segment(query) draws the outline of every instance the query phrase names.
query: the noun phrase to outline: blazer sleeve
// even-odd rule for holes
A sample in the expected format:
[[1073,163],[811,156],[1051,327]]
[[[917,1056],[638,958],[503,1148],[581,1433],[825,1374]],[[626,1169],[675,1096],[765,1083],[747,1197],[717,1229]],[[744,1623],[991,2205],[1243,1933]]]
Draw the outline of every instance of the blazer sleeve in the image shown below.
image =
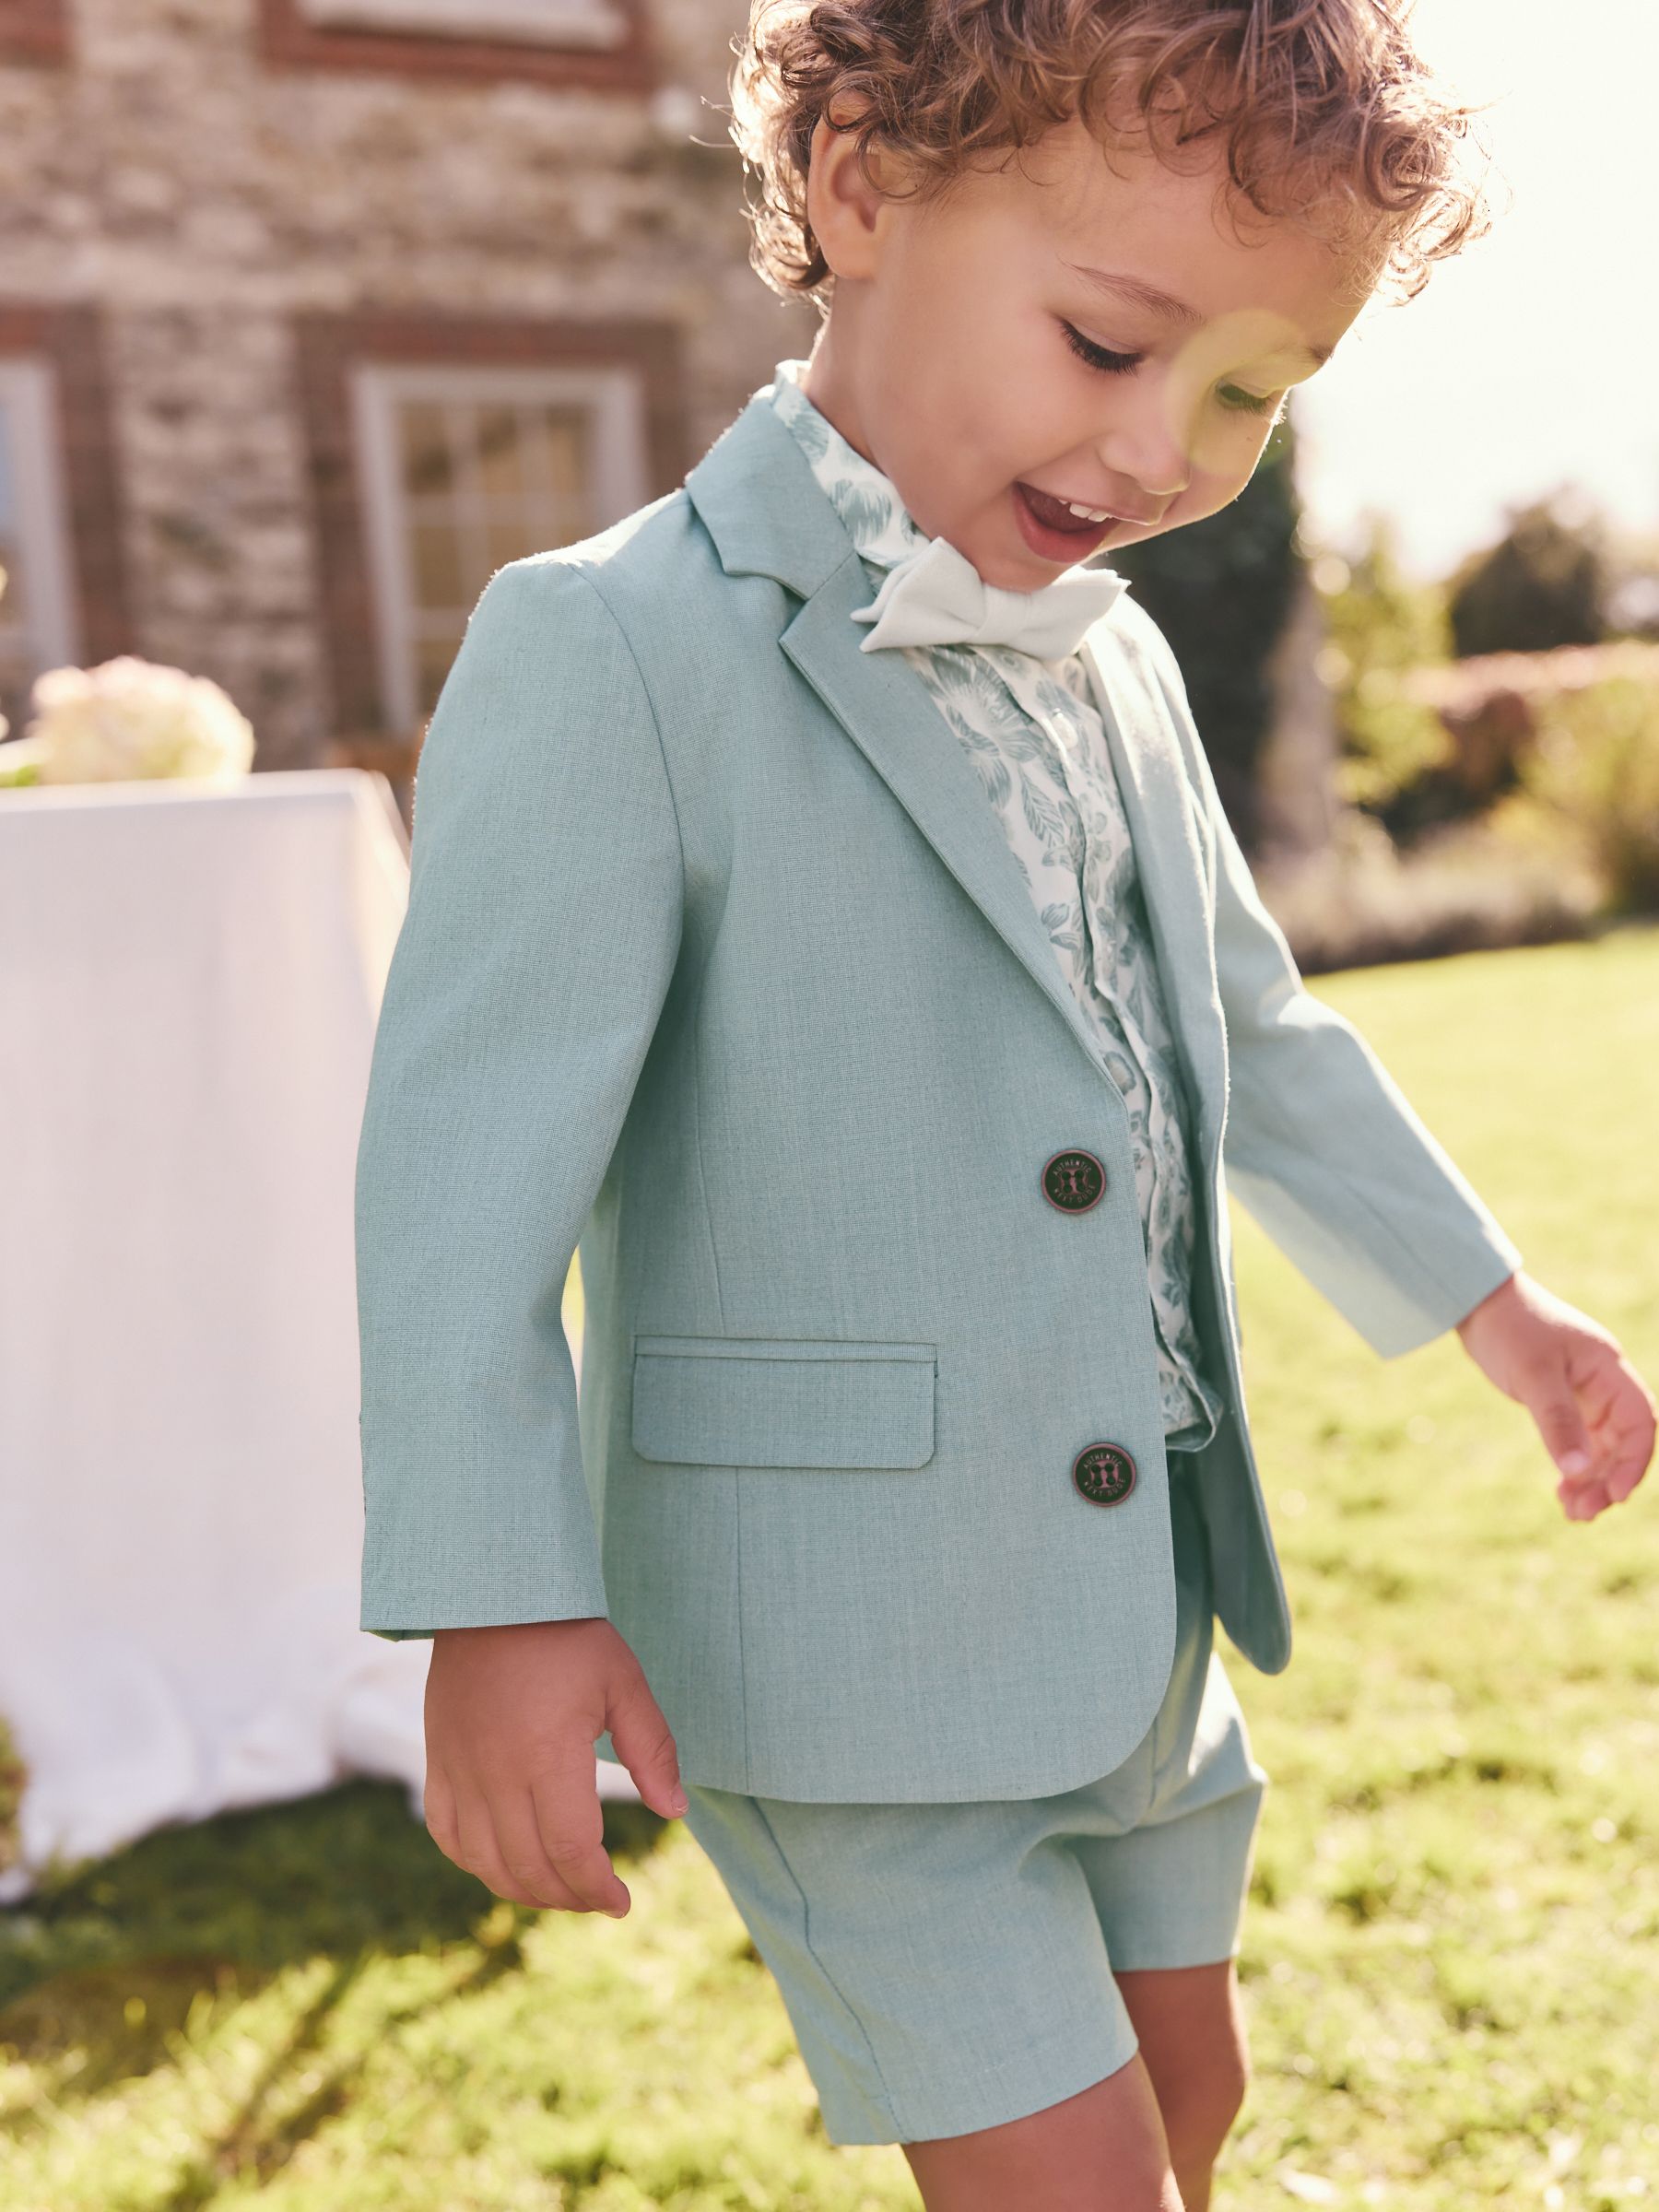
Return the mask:
[[1523,1265],[1521,1254],[1352,1024],[1306,989],[1284,935],[1265,908],[1221,804],[1173,650],[1149,622],[1156,667],[1188,762],[1216,856],[1215,959],[1230,1061],[1230,1101],[1222,1154],[1229,1185],[1267,1234],[1380,1355],[1398,1356],[1444,1333]]
[[625,635],[592,580],[572,563],[540,555],[498,571],[477,606],[432,717],[417,771],[408,908],[392,959],[375,1037],[357,1159],[355,1213],[365,1519],[361,1627],[394,1639],[441,1628],[606,1615],[597,1535],[579,1448],[575,1376],[560,1317],[566,1275],[629,1107],[678,954],[684,873],[675,806],[650,700]]

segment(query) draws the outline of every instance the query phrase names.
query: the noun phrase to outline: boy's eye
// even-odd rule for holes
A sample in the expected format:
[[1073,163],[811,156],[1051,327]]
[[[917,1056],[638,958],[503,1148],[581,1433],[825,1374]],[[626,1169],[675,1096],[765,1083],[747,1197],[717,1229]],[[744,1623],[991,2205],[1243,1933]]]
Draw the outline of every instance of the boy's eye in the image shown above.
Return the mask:
[[1062,319],[1061,324],[1067,345],[1076,355],[1092,368],[1110,373],[1122,374],[1133,371],[1144,358],[1138,354],[1115,352],[1087,338],[1067,322]]
[[1230,411],[1240,411],[1261,415],[1277,414],[1287,395],[1282,394],[1264,396],[1247,393],[1236,387],[1221,387],[1218,393],[1221,404]]
[[[1129,374],[1140,365],[1145,356],[1134,353],[1115,352],[1088,338],[1062,318],[1061,326],[1068,347],[1090,368],[1112,374]],[[1287,394],[1258,395],[1232,386],[1218,387],[1218,401],[1228,411],[1276,416]]]

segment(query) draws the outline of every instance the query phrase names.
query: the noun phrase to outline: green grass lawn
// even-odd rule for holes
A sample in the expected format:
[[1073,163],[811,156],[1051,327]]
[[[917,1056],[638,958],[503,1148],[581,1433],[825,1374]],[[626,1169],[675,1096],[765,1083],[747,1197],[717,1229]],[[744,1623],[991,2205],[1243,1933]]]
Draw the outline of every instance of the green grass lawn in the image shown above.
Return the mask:
[[[1257,2074],[1217,2194],[1218,2212],[1295,2206],[1619,2207],[1659,2195],[1659,1488],[1589,1525],[1566,1523],[1528,1417],[1490,1391],[1451,1336],[1401,1360],[1381,1363],[1241,1217],[1239,1260],[1253,1419],[1298,1622],[1297,1657],[1273,1680],[1230,1658],[1271,1787],[1241,1962]],[[393,1789],[359,1783],[300,1804],[161,1834],[0,1919],[0,2206],[16,2212],[176,2212],[263,2202],[270,2212],[430,2212],[914,2206],[901,2154],[828,2147],[779,1998],[690,1835],[627,1806],[609,1824],[636,1901],[626,1923],[519,1912],[447,1865]],[[1614,1326],[1650,1377],[1659,1374],[1659,932],[1626,932],[1592,945],[1502,953],[1320,980],[1318,991],[1357,1019],[1549,1286]]]

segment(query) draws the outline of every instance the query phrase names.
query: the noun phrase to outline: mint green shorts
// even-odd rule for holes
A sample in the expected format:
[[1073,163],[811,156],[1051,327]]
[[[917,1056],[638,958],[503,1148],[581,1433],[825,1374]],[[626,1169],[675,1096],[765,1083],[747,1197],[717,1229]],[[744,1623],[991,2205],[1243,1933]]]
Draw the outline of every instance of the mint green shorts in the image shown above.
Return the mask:
[[1176,1654],[1167,1693],[1147,1734],[1124,1763],[1093,1783],[1043,1798],[937,1804],[818,1804],[765,1798],[688,1783],[688,1826],[715,1866],[781,1991],[831,2141],[842,2145],[924,2141],[994,2126],[1056,2103],[1113,2073],[1134,2055],[1138,2042],[1112,1970],[1178,1968],[1236,1956],[1261,1801],[1269,1778],[1253,1757],[1243,1715],[1213,1644],[1213,1605],[1205,1528],[1172,1453],[1171,1504],[1178,1602]]

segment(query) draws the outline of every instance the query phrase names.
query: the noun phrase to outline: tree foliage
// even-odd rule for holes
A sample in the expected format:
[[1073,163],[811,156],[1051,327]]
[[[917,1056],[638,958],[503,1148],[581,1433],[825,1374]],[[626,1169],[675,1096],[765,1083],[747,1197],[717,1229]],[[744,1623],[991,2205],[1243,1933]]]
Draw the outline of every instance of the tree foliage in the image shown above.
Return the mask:
[[1257,836],[1256,773],[1275,717],[1269,662],[1289,613],[1304,558],[1296,538],[1300,507],[1295,488],[1295,431],[1288,415],[1276,428],[1252,479],[1239,498],[1211,517],[1108,554],[1106,562],[1126,576],[1143,606],[1165,632],[1181,664],[1194,712],[1230,823],[1247,849]]
[[1612,582],[1605,525],[1581,499],[1560,493],[1510,512],[1507,529],[1496,544],[1462,562],[1449,582],[1449,606],[1454,653],[1458,658],[1505,651],[1532,652],[1601,641],[1608,632],[1607,602]]
[[1394,800],[1449,758],[1449,734],[1437,712],[1403,695],[1399,679],[1406,671],[1451,658],[1452,635],[1445,592],[1441,585],[1413,581],[1401,564],[1395,524],[1387,513],[1373,510],[1364,517],[1365,542],[1355,559],[1324,554],[1313,564],[1312,578],[1324,604],[1327,634],[1324,670],[1334,695],[1342,757],[1337,782],[1343,799],[1386,818]]

